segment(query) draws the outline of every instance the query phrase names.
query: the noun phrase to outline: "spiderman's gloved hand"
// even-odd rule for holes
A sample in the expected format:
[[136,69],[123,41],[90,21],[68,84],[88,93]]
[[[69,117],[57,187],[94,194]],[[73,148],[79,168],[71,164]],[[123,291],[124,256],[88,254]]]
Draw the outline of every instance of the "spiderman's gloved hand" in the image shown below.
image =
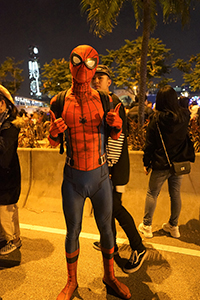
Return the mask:
[[51,120],[51,125],[49,131],[52,137],[57,137],[59,133],[63,133],[67,128],[67,126],[62,118],[60,118],[56,119],[54,112],[50,110]]
[[114,110],[110,110],[107,114],[106,119],[107,124],[112,127],[116,127],[117,129],[121,129],[122,125],[122,120],[119,115],[119,111],[121,104],[120,102],[115,108]]

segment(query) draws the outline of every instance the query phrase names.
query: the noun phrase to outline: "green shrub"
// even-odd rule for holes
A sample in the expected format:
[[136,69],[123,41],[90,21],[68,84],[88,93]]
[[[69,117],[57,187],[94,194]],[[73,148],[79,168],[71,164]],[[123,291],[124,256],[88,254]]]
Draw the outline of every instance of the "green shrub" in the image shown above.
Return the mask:
[[[129,119],[128,121],[129,125],[128,136],[128,141],[129,149],[132,150],[143,150],[145,144],[146,134],[146,130],[148,126],[148,121],[144,123],[144,125],[140,128],[138,128],[138,123],[134,122],[133,120]],[[196,153],[200,151],[200,125],[197,121],[193,120],[190,123],[188,130],[189,130],[189,135],[194,145],[195,151]]]
[[189,129],[189,134],[192,141],[194,145],[195,153],[200,152],[200,125],[197,121],[193,120],[190,122]]

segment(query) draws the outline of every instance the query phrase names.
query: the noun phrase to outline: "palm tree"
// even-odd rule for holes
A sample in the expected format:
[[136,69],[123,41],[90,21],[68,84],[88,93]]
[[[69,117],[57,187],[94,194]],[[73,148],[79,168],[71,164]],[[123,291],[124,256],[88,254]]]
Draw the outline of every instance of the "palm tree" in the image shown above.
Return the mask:
[[156,8],[157,2],[161,5],[164,21],[167,21],[170,17],[176,20],[179,16],[181,19],[183,27],[189,20],[190,13],[189,11],[191,4],[195,2],[195,0],[81,0],[81,10],[88,13],[88,20],[90,23],[91,29],[97,36],[101,37],[107,33],[111,33],[114,26],[117,25],[117,18],[119,14],[123,4],[127,1],[131,1],[134,11],[136,23],[136,30],[140,26],[140,22],[143,22],[142,48],[141,55],[140,75],[139,88],[139,125],[143,125],[144,115],[144,105],[146,90],[147,62],[148,44],[151,32],[153,31],[156,25],[156,17],[157,13]]
[[20,69],[18,66],[22,64],[24,62],[22,61],[15,62],[15,58],[7,57],[5,61],[0,65],[0,84],[1,84],[7,88],[13,96],[16,95],[17,91],[19,90],[21,85],[24,80],[24,78],[21,74],[23,71],[23,69]]

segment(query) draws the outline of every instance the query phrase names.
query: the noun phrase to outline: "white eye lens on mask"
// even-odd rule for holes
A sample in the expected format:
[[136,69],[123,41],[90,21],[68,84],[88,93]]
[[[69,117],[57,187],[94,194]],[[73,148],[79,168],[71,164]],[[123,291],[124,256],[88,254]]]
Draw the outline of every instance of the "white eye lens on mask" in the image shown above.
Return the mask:
[[96,67],[97,63],[97,59],[95,58],[89,58],[85,60],[85,63],[86,67],[90,69],[94,69]]
[[75,66],[80,65],[82,63],[82,59],[81,58],[78,54],[74,53],[73,53],[71,57],[71,63]]
[[73,65],[78,65],[82,62],[79,57],[75,56],[73,58],[73,63],[72,61]]
[[[84,62],[85,66],[89,69],[91,70],[95,68],[97,64],[97,58],[87,58]],[[71,58],[71,62],[73,66],[77,66],[81,64],[83,61],[81,57],[77,54],[76,53],[72,53]]]

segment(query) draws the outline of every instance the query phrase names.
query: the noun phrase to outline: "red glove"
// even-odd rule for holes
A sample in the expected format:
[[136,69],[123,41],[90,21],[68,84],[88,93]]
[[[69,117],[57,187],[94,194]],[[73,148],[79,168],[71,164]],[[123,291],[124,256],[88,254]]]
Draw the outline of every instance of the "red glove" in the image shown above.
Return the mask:
[[118,103],[118,104],[115,108],[114,110],[110,110],[107,114],[106,118],[106,122],[107,122],[109,126],[114,127],[118,128],[116,129],[121,129],[122,125],[122,120],[119,115],[119,111],[121,104],[122,103]]
[[67,128],[67,126],[62,118],[60,118],[56,119],[55,114],[50,109],[51,121],[51,125],[49,131],[52,137],[57,137],[59,133],[63,133]]

